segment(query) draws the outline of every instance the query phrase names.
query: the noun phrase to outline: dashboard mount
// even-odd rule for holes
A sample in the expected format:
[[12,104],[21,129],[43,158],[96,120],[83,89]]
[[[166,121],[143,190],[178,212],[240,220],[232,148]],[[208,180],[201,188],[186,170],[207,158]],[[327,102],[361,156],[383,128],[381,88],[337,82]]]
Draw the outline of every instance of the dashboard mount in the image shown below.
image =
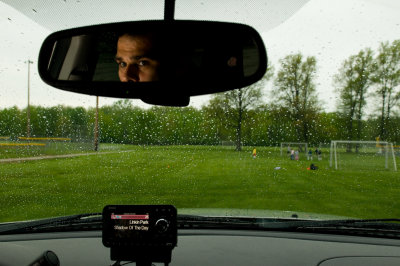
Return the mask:
[[111,249],[110,254],[111,260],[116,261],[129,261],[136,262],[137,265],[150,265],[154,262],[159,262],[167,264],[171,262],[171,256],[172,250],[177,244],[177,211],[175,207],[171,205],[109,205],[103,208],[103,220],[102,239],[103,245]]

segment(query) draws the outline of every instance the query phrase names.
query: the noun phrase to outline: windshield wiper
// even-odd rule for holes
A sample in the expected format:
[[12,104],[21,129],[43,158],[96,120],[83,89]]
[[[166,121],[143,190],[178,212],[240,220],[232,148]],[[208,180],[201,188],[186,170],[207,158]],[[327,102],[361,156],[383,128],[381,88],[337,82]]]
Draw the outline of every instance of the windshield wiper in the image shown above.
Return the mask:
[[400,238],[400,219],[353,219],[331,220],[311,220],[287,218],[275,218],[219,217],[207,217],[188,215],[180,215],[178,218],[178,228],[214,229],[248,229],[272,231],[277,230],[281,231],[300,232],[331,233],[335,233],[361,235],[365,235]]
[[8,234],[29,233],[36,232],[55,231],[86,230],[90,230],[101,229],[102,222],[102,218],[101,213],[88,213],[86,214],[73,215],[67,216],[50,218],[38,220],[22,222],[5,223],[0,225],[0,234]]
[[362,228],[372,228],[383,229],[381,228],[390,229],[395,229],[399,230],[400,226],[400,219],[394,218],[388,218],[386,219],[352,219],[330,220],[325,220],[311,221],[314,222],[310,225],[306,223],[304,226],[307,227],[311,226],[316,227],[322,226],[323,227],[339,227]]
[[389,218],[385,219],[351,219],[337,220],[315,221],[299,223],[299,227],[295,230],[302,231],[308,231],[328,233],[342,233],[347,234],[368,236],[379,237],[383,237],[400,238],[400,219],[394,218]]
[[[390,236],[400,238],[400,219],[353,219],[331,220],[310,220],[294,218],[268,218],[246,217],[233,217],[225,216],[219,217],[191,215],[178,215],[177,220],[179,230],[180,229],[234,229],[257,230],[303,232],[359,234],[382,235],[386,237]],[[10,234],[40,232],[81,231],[84,230],[101,230],[102,226],[102,213],[88,213],[83,214],[51,218],[25,222],[7,223],[0,225],[0,234]]]
[[223,226],[242,227],[246,227],[270,229],[290,229],[313,228],[325,227],[350,228],[372,228],[383,229],[381,228],[399,230],[400,228],[400,219],[393,218],[385,219],[352,219],[330,220],[312,220],[293,218],[264,218],[242,217],[213,217],[190,215],[178,215],[178,223],[183,227],[218,227]]
[[[22,222],[17,222],[0,224],[0,234],[15,234],[39,232],[53,232],[81,230],[98,230],[102,228],[102,213],[89,213],[83,214],[50,218],[38,220]],[[211,217],[191,215],[178,215],[177,221],[178,225],[178,228],[200,228],[249,229],[253,229],[262,228],[259,218],[247,218],[225,217]]]
[[241,228],[252,229],[257,229],[261,228],[260,225],[260,218],[244,217],[214,217],[210,216],[188,215],[178,215],[177,220],[178,224],[178,228],[199,228],[203,229],[208,228],[221,228],[228,229],[226,228],[235,229]]

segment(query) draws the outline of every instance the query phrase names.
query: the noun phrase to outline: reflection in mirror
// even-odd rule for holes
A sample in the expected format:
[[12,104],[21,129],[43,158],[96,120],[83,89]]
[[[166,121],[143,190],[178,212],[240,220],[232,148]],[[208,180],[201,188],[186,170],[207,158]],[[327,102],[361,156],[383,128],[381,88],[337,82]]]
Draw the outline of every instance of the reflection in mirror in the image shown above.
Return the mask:
[[160,81],[181,82],[193,81],[202,83],[222,81],[239,81],[256,73],[260,67],[260,48],[250,34],[212,31],[203,32],[199,31],[187,32],[167,31],[151,29],[137,29],[123,32],[111,31],[89,34],[83,34],[64,38],[54,41],[47,66],[48,75],[53,79],[60,81],[110,81],[133,82],[156,82]]
[[182,106],[188,103],[191,96],[210,94],[244,87],[252,84],[263,77],[267,68],[267,56],[261,36],[251,27],[241,24],[218,22],[173,20],[175,21],[147,21],[112,23],[72,29],[56,32],[47,37],[41,48],[38,63],[40,77],[49,85],[65,90],[84,94],[111,97],[141,99],[148,103],[164,105]]
[[121,82],[142,82],[159,81],[161,77],[161,66],[162,56],[160,40],[154,34],[150,33],[139,34],[137,33],[124,33],[118,37],[115,60],[118,65],[118,75]]

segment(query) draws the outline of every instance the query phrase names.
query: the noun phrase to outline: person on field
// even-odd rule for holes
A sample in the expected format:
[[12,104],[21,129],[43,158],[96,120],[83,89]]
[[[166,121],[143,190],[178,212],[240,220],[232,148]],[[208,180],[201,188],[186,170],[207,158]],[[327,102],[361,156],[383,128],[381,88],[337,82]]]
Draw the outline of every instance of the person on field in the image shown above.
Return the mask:
[[312,160],[312,155],[313,153],[311,149],[310,149],[307,154],[307,160]]

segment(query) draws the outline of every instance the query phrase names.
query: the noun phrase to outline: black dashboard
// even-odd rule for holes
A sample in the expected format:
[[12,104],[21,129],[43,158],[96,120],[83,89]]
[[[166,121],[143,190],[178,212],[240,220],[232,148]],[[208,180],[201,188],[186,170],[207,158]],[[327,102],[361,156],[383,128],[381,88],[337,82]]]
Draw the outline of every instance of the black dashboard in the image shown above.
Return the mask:
[[[206,230],[182,229],[178,232],[178,245],[172,252],[172,260],[170,265],[319,265],[324,266],[341,265],[400,265],[400,240],[392,239],[325,234],[299,233],[268,231],[226,230]],[[45,233],[6,235],[0,236],[0,266],[19,265],[28,265],[39,255],[48,249],[56,253],[60,261],[60,265],[111,265],[115,262],[110,260],[110,250],[102,245],[102,231],[82,231],[80,232]],[[154,265],[163,265],[155,262]]]

